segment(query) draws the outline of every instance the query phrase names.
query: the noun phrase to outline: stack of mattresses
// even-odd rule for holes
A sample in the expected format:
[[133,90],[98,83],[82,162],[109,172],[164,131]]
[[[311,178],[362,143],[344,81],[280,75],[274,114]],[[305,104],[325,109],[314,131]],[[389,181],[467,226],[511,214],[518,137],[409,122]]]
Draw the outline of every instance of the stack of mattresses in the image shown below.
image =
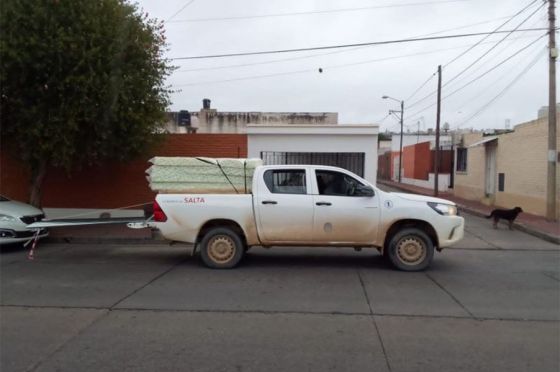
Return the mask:
[[252,179],[255,168],[263,163],[261,159],[239,159],[191,157],[154,157],[149,162],[153,164],[146,172],[150,188],[154,191],[161,193],[251,193]]

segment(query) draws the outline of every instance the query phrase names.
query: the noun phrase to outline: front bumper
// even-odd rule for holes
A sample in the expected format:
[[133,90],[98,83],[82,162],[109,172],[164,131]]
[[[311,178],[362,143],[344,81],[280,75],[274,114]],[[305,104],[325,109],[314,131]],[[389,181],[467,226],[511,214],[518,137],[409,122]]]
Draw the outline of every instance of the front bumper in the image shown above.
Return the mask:
[[[23,243],[33,239],[37,232],[33,230],[26,230],[20,231],[8,229],[0,229],[0,245],[9,244],[19,243]],[[39,238],[48,237],[49,233],[47,229],[41,229],[39,233]]]
[[439,248],[447,247],[459,241],[464,238],[464,233],[465,221],[463,217],[457,216],[451,217],[446,217],[451,219],[448,222],[445,227],[440,230],[439,242]]

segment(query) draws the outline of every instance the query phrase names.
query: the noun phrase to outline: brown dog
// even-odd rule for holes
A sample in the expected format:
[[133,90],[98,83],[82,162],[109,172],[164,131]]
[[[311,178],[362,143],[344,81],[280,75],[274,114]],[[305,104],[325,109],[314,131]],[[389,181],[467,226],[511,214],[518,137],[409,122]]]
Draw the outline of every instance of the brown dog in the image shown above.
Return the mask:
[[493,210],[489,216],[486,216],[486,218],[493,218],[493,227],[496,228],[499,221],[501,219],[507,220],[509,224],[509,229],[511,230],[514,221],[517,217],[519,213],[523,212],[522,207],[516,207],[512,209],[497,209]]

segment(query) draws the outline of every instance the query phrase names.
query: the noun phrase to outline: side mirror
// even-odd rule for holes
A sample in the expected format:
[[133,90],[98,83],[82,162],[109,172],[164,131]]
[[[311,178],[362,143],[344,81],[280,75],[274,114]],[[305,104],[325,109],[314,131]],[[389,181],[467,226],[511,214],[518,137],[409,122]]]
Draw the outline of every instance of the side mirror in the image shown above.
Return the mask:
[[371,186],[362,185],[358,185],[354,193],[354,196],[360,196],[371,197],[375,195],[373,188],[369,187]]

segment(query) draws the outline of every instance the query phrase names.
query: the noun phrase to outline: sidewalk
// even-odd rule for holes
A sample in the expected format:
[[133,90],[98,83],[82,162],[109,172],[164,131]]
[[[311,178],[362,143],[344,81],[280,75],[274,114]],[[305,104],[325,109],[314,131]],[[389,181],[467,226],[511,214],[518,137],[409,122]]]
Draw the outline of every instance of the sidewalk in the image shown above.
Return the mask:
[[[521,213],[516,220],[514,224],[514,228],[554,243],[560,244],[560,224],[556,222],[549,222],[543,217],[527,213]],[[458,205],[459,209],[474,215],[481,216],[487,216],[495,207],[488,206],[476,201],[461,198],[447,192],[440,192],[439,197],[453,201]],[[384,180],[378,180],[377,183],[406,192],[430,196],[433,196],[433,190],[411,185]]]

